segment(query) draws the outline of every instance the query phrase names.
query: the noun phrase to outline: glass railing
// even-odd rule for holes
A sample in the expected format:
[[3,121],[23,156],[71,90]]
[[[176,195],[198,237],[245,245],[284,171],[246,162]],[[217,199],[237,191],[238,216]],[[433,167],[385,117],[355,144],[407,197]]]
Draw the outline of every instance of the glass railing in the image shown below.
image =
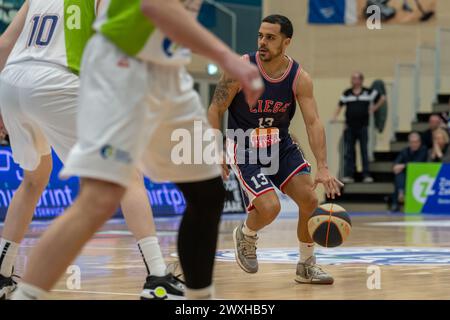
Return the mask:
[[450,28],[438,28],[436,38],[436,60],[435,69],[436,67],[435,76],[435,91],[436,97],[440,93],[446,93],[450,92]]

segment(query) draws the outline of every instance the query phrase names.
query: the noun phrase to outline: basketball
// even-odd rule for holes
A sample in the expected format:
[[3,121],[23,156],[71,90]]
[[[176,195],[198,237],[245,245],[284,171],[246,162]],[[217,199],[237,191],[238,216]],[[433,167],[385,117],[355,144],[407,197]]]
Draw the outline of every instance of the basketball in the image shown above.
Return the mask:
[[330,248],[339,246],[346,240],[350,233],[352,226],[350,217],[344,208],[338,205],[330,203],[326,203],[319,206],[310,218],[308,222],[308,230],[312,239],[321,246]]

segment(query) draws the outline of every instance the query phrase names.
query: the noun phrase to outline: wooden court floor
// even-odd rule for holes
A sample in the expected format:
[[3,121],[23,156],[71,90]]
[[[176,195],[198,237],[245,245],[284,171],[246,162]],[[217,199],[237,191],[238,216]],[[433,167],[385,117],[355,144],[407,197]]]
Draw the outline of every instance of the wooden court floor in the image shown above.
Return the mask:
[[[317,256],[324,269],[335,277],[335,285],[325,286],[298,284],[294,282],[297,255],[296,220],[294,216],[281,217],[272,225],[261,232],[258,250],[260,257],[260,271],[256,274],[245,274],[233,260],[231,232],[242,216],[227,217],[222,220],[215,273],[216,297],[222,299],[346,299],[450,299],[450,216],[409,217],[383,214],[356,214],[352,216],[353,229],[349,239],[343,246],[336,249],[319,249]],[[52,294],[52,299],[137,299],[146,275],[145,270],[133,238],[122,221],[110,221],[87,245],[80,256],[73,264],[78,266],[62,277]],[[161,245],[168,262],[176,262],[176,237],[179,218],[158,219],[157,226]],[[36,242],[46,225],[41,223],[34,223],[21,249],[16,268],[20,276],[26,261],[26,255]],[[80,289],[73,280],[74,270],[80,270]]]

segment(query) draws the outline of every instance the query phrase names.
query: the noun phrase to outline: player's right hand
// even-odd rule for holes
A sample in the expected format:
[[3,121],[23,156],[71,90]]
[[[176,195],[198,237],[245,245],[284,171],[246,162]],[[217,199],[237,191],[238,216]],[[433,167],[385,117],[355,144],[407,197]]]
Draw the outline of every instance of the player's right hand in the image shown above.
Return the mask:
[[258,68],[254,65],[247,61],[242,59],[234,53],[224,57],[224,62],[222,66],[225,72],[232,78],[238,81],[241,85],[243,91],[246,97],[247,103],[251,106],[255,105],[259,97],[263,94],[264,90],[264,84],[260,75]]

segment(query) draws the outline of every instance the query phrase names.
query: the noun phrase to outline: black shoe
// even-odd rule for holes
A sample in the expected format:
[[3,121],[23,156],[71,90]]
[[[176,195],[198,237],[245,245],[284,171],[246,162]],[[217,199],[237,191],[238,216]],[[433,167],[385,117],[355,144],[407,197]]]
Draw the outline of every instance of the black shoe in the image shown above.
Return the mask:
[[14,292],[17,286],[17,281],[13,280],[13,276],[9,277],[4,277],[4,276],[0,274],[0,300],[6,300],[10,298],[12,293]]
[[176,300],[180,300],[184,299],[184,282],[177,277],[170,273],[165,276],[160,277],[151,275],[146,278],[146,282],[140,296],[141,300],[164,300],[169,299]]
[[391,212],[394,213],[400,213],[401,211],[401,206],[398,204],[394,204],[391,208]]

